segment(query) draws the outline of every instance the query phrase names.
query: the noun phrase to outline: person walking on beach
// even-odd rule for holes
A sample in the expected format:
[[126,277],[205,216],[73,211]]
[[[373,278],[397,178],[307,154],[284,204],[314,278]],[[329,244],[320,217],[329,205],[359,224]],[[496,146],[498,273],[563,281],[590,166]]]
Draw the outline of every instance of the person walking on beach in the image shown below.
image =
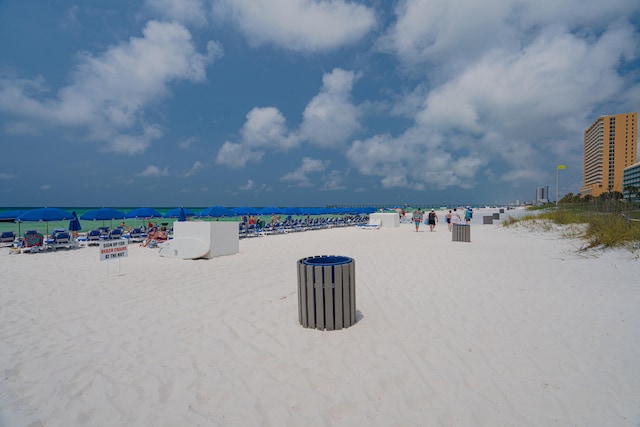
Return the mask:
[[469,225],[471,221],[473,213],[471,207],[467,207],[464,214],[465,216],[465,220],[467,225]]
[[415,225],[415,231],[418,232],[421,221],[422,223],[423,217],[423,213],[419,207],[418,209],[413,212],[412,218]]
[[[454,208],[453,211],[451,218],[451,226],[452,226],[456,224],[460,224],[462,222],[462,218],[461,217],[457,211],[457,208]],[[452,230],[452,228],[449,229]]]
[[445,217],[449,232],[450,231],[452,231],[452,212],[453,211],[449,210]]
[[435,231],[435,226],[438,219],[437,213],[432,208],[428,215],[428,222],[430,229],[431,232]]

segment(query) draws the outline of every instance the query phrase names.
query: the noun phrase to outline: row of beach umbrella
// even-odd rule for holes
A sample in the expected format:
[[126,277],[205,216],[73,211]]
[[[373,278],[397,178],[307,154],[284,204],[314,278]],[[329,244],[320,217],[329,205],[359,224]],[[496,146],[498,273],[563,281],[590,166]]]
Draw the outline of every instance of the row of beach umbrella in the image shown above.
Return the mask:
[[48,222],[55,221],[70,220],[69,231],[79,231],[81,227],[79,220],[96,221],[107,221],[123,219],[178,218],[178,221],[186,221],[187,217],[205,218],[210,217],[224,217],[270,215],[316,215],[339,214],[363,214],[375,212],[375,208],[301,208],[293,207],[281,208],[272,206],[259,209],[247,206],[230,209],[223,206],[212,206],[197,212],[182,207],[173,209],[163,215],[155,209],[146,207],[138,208],[126,213],[112,208],[103,208],[87,211],[78,218],[75,211],[70,213],[62,209],[48,207],[30,210],[17,210],[0,213],[0,219],[13,219],[17,222],[46,222],[48,235]]

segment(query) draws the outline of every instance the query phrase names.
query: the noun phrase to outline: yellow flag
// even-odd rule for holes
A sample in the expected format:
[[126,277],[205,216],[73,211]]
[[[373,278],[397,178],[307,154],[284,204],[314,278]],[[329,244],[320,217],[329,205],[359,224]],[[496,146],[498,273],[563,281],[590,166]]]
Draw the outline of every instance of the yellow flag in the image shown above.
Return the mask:
[[566,166],[564,165],[559,165],[558,164],[557,169],[560,170],[566,169]]

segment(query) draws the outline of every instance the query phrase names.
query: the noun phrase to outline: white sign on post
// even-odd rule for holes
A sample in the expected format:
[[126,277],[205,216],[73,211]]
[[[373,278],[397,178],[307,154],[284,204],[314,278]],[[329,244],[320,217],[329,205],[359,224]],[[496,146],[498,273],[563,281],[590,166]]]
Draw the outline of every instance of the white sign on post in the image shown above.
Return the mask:
[[100,251],[100,261],[119,258],[128,257],[128,241],[124,239],[119,240],[105,241],[101,241],[99,245]]

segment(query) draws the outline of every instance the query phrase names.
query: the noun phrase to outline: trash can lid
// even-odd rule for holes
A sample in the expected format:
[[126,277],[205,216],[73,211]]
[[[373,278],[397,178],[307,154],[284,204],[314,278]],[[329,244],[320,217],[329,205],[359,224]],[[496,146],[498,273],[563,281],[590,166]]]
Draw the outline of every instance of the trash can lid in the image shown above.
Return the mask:
[[306,265],[321,266],[330,266],[346,264],[352,261],[352,258],[347,257],[343,256],[320,256],[316,257],[312,257],[304,259],[303,263]]

